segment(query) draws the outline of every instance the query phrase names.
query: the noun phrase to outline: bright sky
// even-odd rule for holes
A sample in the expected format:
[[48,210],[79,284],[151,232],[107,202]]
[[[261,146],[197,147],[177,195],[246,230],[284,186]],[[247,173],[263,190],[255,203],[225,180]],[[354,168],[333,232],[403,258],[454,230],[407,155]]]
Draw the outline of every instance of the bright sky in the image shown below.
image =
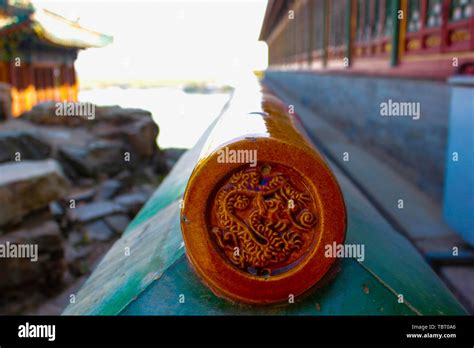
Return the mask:
[[79,19],[80,25],[114,36],[114,43],[106,47],[98,49],[90,49],[80,52],[76,65],[81,82],[128,80],[172,80],[211,79],[224,82],[228,79],[239,75],[243,70],[264,69],[267,63],[267,53],[266,44],[257,42],[266,6],[267,0],[235,0],[205,1],[199,0],[175,1],[112,1],[67,0],[57,1],[33,0],[36,7],[43,7],[73,20]]

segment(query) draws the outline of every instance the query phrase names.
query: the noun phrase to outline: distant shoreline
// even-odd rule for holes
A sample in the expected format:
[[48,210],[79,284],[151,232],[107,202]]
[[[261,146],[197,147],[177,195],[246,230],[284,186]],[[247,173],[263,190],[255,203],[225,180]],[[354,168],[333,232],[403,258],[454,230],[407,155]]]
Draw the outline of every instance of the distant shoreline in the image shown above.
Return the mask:
[[87,91],[99,89],[115,88],[128,89],[149,89],[165,87],[174,87],[182,89],[187,93],[229,93],[234,89],[229,85],[216,83],[213,81],[201,81],[191,80],[187,81],[183,80],[164,80],[162,81],[128,81],[124,82],[118,81],[92,82],[81,82],[80,87],[80,91]]

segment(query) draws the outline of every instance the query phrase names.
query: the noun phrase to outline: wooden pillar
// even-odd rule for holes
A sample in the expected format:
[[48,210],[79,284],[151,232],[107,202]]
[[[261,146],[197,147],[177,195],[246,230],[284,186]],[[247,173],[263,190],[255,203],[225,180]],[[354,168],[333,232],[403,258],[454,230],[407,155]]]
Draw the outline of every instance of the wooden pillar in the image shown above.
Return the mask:
[[0,82],[8,83],[8,77],[7,66],[6,62],[4,62],[0,61]]
[[324,4],[323,8],[324,14],[323,19],[324,23],[323,28],[323,40],[322,55],[322,59],[323,67],[327,67],[328,55],[329,36],[330,24],[330,4],[331,4],[329,0],[324,0],[323,4]]
[[47,70],[48,82],[48,100],[54,100],[55,93],[54,92],[54,71],[53,67],[49,67]]
[[307,59],[309,67],[311,67],[312,63],[312,59],[314,46],[313,40],[314,42],[314,32],[315,28],[314,17],[315,17],[314,10],[314,2],[313,0],[309,0],[307,4],[308,20],[309,20],[308,27],[308,38],[307,55]]
[[43,77],[44,95],[44,101],[47,101],[49,98],[49,90],[50,86],[49,77],[49,73],[48,69],[50,69],[46,67],[41,69],[43,74],[42,79]]
[[60,68],[60,100],[63,101],[67,100],[68,98],[69,80],[67,72],[67,65],[63,64]]
[[38,71],[39,81],[39,85],[40,93],[41,97],[40,102],[44,101],[46,97],[46,77],[45,70],[42,66]]
[[353,4],[353,0],[346,0],[346,19],[345,28],[346,48],[345,57],[347,58],[348,62],[348,66],[352,65],[351,64],[352,58],[352,34],[354,31],[354,24],[352,12]]
[[13,62],[12,60],[9,65],[10,81],[11,87],[12,109],[12,114],[14,117],[18,116],[20,112],[19,110],[18,89],[18,81],[16,69],[14,60]]
[[54,97],[53,97],[55,101],[60,101],[61,99],[61,89],[62,85],[61,76],[61,65],[57,65],[52,68],[53,88],[53,93]]
[[[400,9],[400,0],[395,0],[393,3],[393,8],[391,9],[393,18],[393,28],[392,39],[391,60],[390,64],[392,67],[398,65],[399,59],[399,51],[397,48],[399,47],[400,21],[398,18],[398,12]],[[404,13],[404,18],[406,15],[406,13]]]
[[36,95],[34,86],[33,65],[31,64],[27,64],[26,66],[25,64],[26,85],[26,93],[27,97],[26,106],[26,110],[30,110],[32,108],[36,105]]
[[18,67],[17,68],[18,76],[19,80],[18,82],[19,88],[18,86],[19,102],[19,112],[20,114],[27,110],[27,105],[28,98],[27,91],[27,72],[24,63],[22,63],[22,65]]
[[55,100],[55,82],[54,67],[50,67],[49,70],[50,91],[49,98],[51,100]]
[[36,68],[34,68],[34,82],[36,94],[36,99],[38,104],[40,102],[42,98],[41,83],[41,78],[40,69]]
[[70,91],[71,91],[69,100],[70,99],[72,101],[77,101],[78,97],[78,90],[76,74],[74,66],[75,65],[71,65],[69,69],[70,71],[71,86]]
[[440,38],[441,36],[440,51],[442,52],[446,52],[446,49],[448,45],[449,37],[448,25],[450,8],[450,1],[452,0],[443,0],[441,4],[442,12],[441,16],[442,16],[441,28]]
[[[471,35],[470,46],[470,50],[472,50],[474,51],[474,18],[474,12],[472,15],[471,13],[470,29]],[[470,6],[474,6],[474,3],[473,5]],[[472,9],[471,10],[472,12]]]
[[400,20],[399,35],[399,43],[397,48],[393,46],[393,49],[398,49],[398,63],[401,63],[400,62],[403,57],[405,53],[406,37],[407,26],[408,16],[408,0],[401,0],[400,3],[400,8],[403,12],[403,17],[401,21]]

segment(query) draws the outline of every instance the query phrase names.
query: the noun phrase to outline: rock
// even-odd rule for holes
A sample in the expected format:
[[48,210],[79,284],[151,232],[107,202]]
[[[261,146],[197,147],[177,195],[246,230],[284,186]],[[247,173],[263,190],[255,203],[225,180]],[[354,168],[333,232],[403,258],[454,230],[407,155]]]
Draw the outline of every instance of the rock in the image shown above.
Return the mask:
[[116,140],[125,140],[134,156],[140,159],[152,159],[158,148],[156,141],[159,131],[157,124],[153,120],[150,112],[138,109],[125,109],[115,106],[110,107],[98,107],[96,110],[96,120],[98,123],[92,130],[97,137]]
[[163,175],[167,174],[174,164],[173,163],[169,163],[165,157],[163,152],[159,148],[158,150],[153,157],[152,161],[152,165],[151,167],[155,173],[159,175]]
[[43,161],[31,161],[11,162],[0,165],[0,226],[19,222],[23,217],[31,212],[47,206],[50,202],[62,197],[65,195],[69,186],[69,182],[64,176],[58,163],[54,160],[45,160]]
[[82,202],[88,202],[92,201],[97,192],[95,188],[91,188],[87,189],[82,189],[73,191],[67,198],[67,204],[69,205],[71,200],[74,200],[75,204]]
[[107,225],[116,233],[121,234],[126,228],[130,222],[130,220],[128,216],[124,214],[116,214],[118,215],[113,215],[105,217],[104,220]]
[[135,122],[128,126],[124,126],[127,139],[128,143],[131,145],[133,153],[137,155],[140,159],[146,158],[151,159],[157,151],[158,147],[156,141],[159,131],[158,127],[151,118],[144,118],[140,120]]
[[34,249],[37,248],[37,260],[26,258],[0,258],[0,289],[3,299],[5,295],[6,289],[18,290],[19,289],[25,289],[25,292],[31,294],[32,289],[38,290],[43,289],[50,290],[58,288],[61,283],[65,269],[64,250],[64,245],[58,225],[53,221],[47,221],[32,228],[18,230],[0,237],[0,245],[6,246],[8,241],[10,245],[21,245],[26,250],[28,246],[33,246],[32,253],[34,255]]
[[143,192],[135,192],[121,195],[116,197],[114,201],[116,203],[123,207],[133,216],[137,214],[141,208],[146,202],[148,198],[147,194]]
[[76,277],[81,276],[85,274],[90,270],[90,266],[88,260],[89,257],[93,251],[93,245],[83,245],[78,247],[70,247],[70,246],[66,248],[65,258],[70,272]]
[[58,201],[54,201],[49,203],[49,209],[53,217],[58,218],[64,215],[64,210],[60,203]]
[[139,191],[144,193],[147,197],[147,200],[152,196],[156,189],[156,186],[154,185],[148,184],[150,183],[146,183],[139,186]]
[[67,219],[66,212],[64,206],[61,201],[54,201],[49,204],[49,213],[52,218],[58,223],[61,230],[66,232],[69,231],[69,222]]
[[64,162],[70,167],[81,175],[91,176],[94,174],[93,169],[91,164],[87,163],[87,157],[88,153],[86,149],[72,145],[62,145],[59,150],[59,160]]
[[98,138],[115,140],[125,137],[123,131],[121,127],[107,122],[101,122],[97,124],[96,124],[92,130],[93,134]]
[[27,120],[36,124],[43,125],[65,126],[74,127],[84,125],[89,121],[86,117],[74,116],[56,116],[56,102],[45,102],[37,105],[31,110],[22,114],[22,119]]
[[182,155],[187,151],[186,149],[176,148],[169,148],[162,150],[164,158],[168,167],[168,168],[172,168]]
[[119,192],[122,187],[122,185],[120,181],[114,179],[110,179],[105,181],[100,185],[98,192],[98,199],[101,200],[107,200],[113,197]]
[[0,131],[0,163],[4,162],[15,161],[18,153],[21,160],[34,160],[47,158],[51,152],[51,147],[46,143],[40,140],[40,139],[26,131],[14,130],[8,131]]
[[147,159],[151,160],[158,149],[156,142],[157,137],[159,132],[158,127],[151,118],[142,118],[119,126],[107,123],[101,123],[92,130],[97,137],[109,140],[124,141],[128,149],[136,159]]
[[68,236],[67,239],[68,245],[75,246],[82,245],[80,244],[85,244],[86,240],[86,239],[83,232],[75,229],[73,229],[68,232]]
[[127,168],[129,165],[125,158],[125,154],[126,150],[121,142],[115,141],[100,140],[91,143],[84,147],[81,147],[69,145],[61,145],[59,153],[60,158],[68,163],[80,174],[86,176],[99,176],[100,174],[113,175]]
[[83,230],[87,236],[87,240],[92,241],[105,241],[109,240],[114,237],[114,232],[102,219],[97,221],[91,222],[84,225]]
[[118,106],[96,106],[96,115],[95,122],[107,122],[114,125],[120,125],[138,120],[144,118],[151,118],[151,113],[145,110],[132,108],[122,108]]
[[[155,168],[162,168],[164,161],[156,143],[159,130],[148,111],[137,109],[123,109],[119,107],[96,107],[96,116],[94,120],[88,120],[83,117],[55,116],[55,103],[45,103],[24,114],[21,121],[12,120],[0,125],[0,132],[6,131],[27,134],[22,137],[33,136],[37,140],[23,141],[22,145],[40,141],[48,146],[49,154],[61,162],[65,174],[75,182],[83,177],[97,178],[101,175],[108,177],[128,169],[134,171],[139,168],[152,164]],[[9,147],[0,146],[0,161],[11,160],[14,152],[21,152],[23,157],[37,159],[38,155],[33,151],[44,147],[33,145],[28,150],[17,144],[13,147],[12,142],[9,137],[8,141]]]
[[122,171],[113,177],[113,179],[120,181],[120,182],[124,188],[127,188],[134,185],[134,180],[136,176],[132,174],[133,173],[129,170],[126,170]]
[[96,202],[79,206],[75,208],[68,210],[68,214],[71,221],[76,222],[80,222],[84,223],[101,218],[105,216],[114,214],[118,213],[122,213],[126,210],[122,206],[116,203],[108,201],[99,201],[101,202]]
[[160,178],[160,175],[159,175],[150,167],[144,167],[140,172],[139,177],[146,182],[157,183],[157,179],[159,182]]
[[95,185],[95,180],[91,178],[80,178],[77,182],[78,186],[83,187],[91,187]]

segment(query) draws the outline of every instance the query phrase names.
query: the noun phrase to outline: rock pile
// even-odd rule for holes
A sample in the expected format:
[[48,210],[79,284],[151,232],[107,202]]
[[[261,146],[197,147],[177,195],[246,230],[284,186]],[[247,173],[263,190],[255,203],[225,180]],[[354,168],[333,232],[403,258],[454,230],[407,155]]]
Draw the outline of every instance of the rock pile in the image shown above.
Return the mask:
[[[134,109],[123,109],[119,107],[95,107],[95,118],[56,116],[54,103],[40,105],[20,117],[0,124],[0,293],[0,314],[23,313],[30,310],[40,302],[68,287],[76,278],[88,273],[110,245],[117,239],[150,196],[176,158],[175,152],[170,159],[155,145],[159,130],[148,111]],[[2,250],[12,246],[36,245],[38,253],[36,262],[28,258],[2,256]]]

